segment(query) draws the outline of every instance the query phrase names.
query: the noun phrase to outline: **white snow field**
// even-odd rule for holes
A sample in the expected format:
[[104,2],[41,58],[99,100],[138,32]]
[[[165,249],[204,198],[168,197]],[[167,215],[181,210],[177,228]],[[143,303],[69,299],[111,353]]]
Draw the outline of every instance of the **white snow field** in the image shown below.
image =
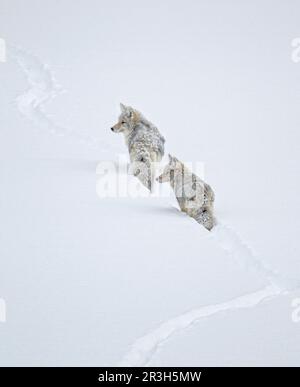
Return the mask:
[[[300,366],[300,337],[299,142],[300,54],[299,1],[259,0],[239,2],[227,0],[192,1],[166,0],[162,1],[30,0],[0,0],[0,35],[2,51],[0,65],[0,206],[1,210],[0,227],[0,366]],[[175,208],[176,201],[167,186],[163,189],[170,196],[102,197],[103,177],[99,171],[102,161],[115,163],[126,150],[123,138],[109,131],[119,115],[119,102],[132,105],[158,126],[166,139],[166,150],[186,162],[203,162],[206,181],[215,189],[218,226],[210,233]],[[125,164],[110,176],[126,179]]]

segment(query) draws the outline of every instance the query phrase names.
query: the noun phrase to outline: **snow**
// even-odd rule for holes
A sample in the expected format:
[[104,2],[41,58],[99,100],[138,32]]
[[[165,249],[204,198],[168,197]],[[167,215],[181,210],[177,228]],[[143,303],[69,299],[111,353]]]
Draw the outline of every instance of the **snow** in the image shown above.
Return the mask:
[[[291,60],[293,47],[291,43],[299,34],[298,22],[299,4],[261,1],[238,5],[230,1],[216,2],[171,1],[146,3],[130,0],[126,3],[115,0],[106,3],[90,0],[51,2],[2,0],[0,6],[0,39],[5,39],[6,62],[0,61],[0,128],[1,222],[0,227],[0,301],[5,320],[0,316],[0,365],[41,366],[130,366],[299,365],[300,324],[292,320],[293,302],[300,295],[299,226],[299,96],[300,64]],[[136,107],[159,128],[166,139],[166,150],[185,162],[203,162],[206,181],[215,189],[218,226],[210,233],[179,211],[170,189],[164,185],[163,195],[146,195],[142,187],[140,197],[102,197],[103,177],[100,162],[113,162],[110,176],[135,187],[136,179],[126,174],[126,161],[118,167],[118,160],[126,151],[123,139],[109,131],[119,115],[119,101]]]

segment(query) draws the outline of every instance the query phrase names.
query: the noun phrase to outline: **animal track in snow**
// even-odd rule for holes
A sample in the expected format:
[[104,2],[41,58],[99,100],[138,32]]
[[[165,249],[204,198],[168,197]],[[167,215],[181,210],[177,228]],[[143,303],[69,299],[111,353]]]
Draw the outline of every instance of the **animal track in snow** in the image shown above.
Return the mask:
[[284,278],[267,266],[265,262],[256,257],[249,246],[241,239],[235,231],[221,223],[219,223],[210,233],[210,237],[214,238],[218,245],[228,253],[237,263],[241,264],[247,269],[252,270],[269,282],[269,285],[260,290],[237,297],[229,301],[211,305],[203,306],[180,315],[165,322],[149,333],[135,341],[128,352],[120,362],[119,366],[146,366],[153,357],[160,346],[168,339],[175,334],[186,329],[193,324],[204,318],[209,317],[221,312],[226,312],[234,310],[254,307],[261,303],[280,295],[287,294],[289,290],[293,290],[300,287],[300,282],[297,280],[292,280]]
[[129,351],[120,362],[119,366],[125,367],[146,366],[152,358],[160,346],[173,335],[187,328],[201,319],[212,316],[218,313],[244,308],[250,308],[255,306],[282,293],[282,291],[277,287],[273,285],[269,285],[261,290],[244,295],[222,303],[204,306],[173,318],[161,324],[160,326],[144,336],[136,340]]
[[29,85],[28,90],[24,93],[16,98],[16,104],[19,111],[22,115],[36,124],[37,126],[47,130],[52,134],[59,136],[68,136],[86,145],[94,148],[98,148],[100,152],[106,153],[110,150],[118,150],[120,149],[105,142],[101,138],[97,138],[83,134],[59,124],[51,117],[47,114],[45,108],[48,103],[60,95],[65,91],[55,78],[49,66],[41,62],[38,57],[26,50],[13,46],[8,46],[8,54],[11,59],[15,61],[25,76]]
[[261,259],[258,258],[252,250],[233,229],[219,221],[218,223],[211,232],[211,236],[224,251],[237,263],[242,266],[247,270],[251,270],[264,279],[275,286],[279,287],[283,291],[293,290],[300,287],[300,281],[296,279],[285,278],[271,268],[270,268],[268,264]]

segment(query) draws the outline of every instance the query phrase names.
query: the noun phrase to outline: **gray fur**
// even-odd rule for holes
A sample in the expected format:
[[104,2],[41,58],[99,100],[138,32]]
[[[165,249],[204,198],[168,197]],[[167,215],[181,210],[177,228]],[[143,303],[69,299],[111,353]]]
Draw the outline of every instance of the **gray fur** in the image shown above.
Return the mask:
[[150,191],[152,188],[155,171],[152,163],[161,161],[164,154],[164,146],[165,140],[156,127],[139,112],[131,107],[120,104],[121,110],[121,114],[119,117],[118,123],[111,128],[115,132],[124,134],[130,157],[132,174],[133,173]]
[[157,179],[160,183],[169,182],[173,189],[181,211],[185,212],[199,223],[203,225],[206,229],[211,230],[216,223],[213,214],[213,210],[215,197],[212,188],[201,179],[190,171],[188,169],[185,165],[175,158],[169,155],[169,161],[162,174]]

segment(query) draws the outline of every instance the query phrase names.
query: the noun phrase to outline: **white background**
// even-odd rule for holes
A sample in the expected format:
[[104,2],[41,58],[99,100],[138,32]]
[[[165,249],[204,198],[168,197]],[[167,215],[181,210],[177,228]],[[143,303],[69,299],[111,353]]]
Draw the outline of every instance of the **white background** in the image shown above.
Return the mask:
[[[176,1],[16,0],[0,0],[0,35],[7,43],[7,61],[0,64],[0,210],[0,297],[6,301],[7,323],[0,323],[0,365],[78,365],[101,366],[122,364],[170,366],[245,365],[299,365],[300,324],[292,321],[292,300],[300,295],[293,285],[300,278],[299,241],[299,131],[300,63],[293,61],[292,40],[300,36],[299,18],[300,2],[295,0],[213,1]],[[102,160],[117,161],[119,152],[126,152],[123,139],[109,131],[118,118],[120,101],[135,107],[157,126],[166,138],[167,150],[184,161],[205,163],[205,178],[216,192],[216,215],[222,226],[212,235],[176,210],[174,198],[100,199],[96,193],[96,166]],[[270,298],[256,293],[270,284],[265,277],[265,265],[282,280],[278,293]],[[233,308],[230,301],[243,297],[240,304]],[[189,321],[183,313],[196,311]]]

